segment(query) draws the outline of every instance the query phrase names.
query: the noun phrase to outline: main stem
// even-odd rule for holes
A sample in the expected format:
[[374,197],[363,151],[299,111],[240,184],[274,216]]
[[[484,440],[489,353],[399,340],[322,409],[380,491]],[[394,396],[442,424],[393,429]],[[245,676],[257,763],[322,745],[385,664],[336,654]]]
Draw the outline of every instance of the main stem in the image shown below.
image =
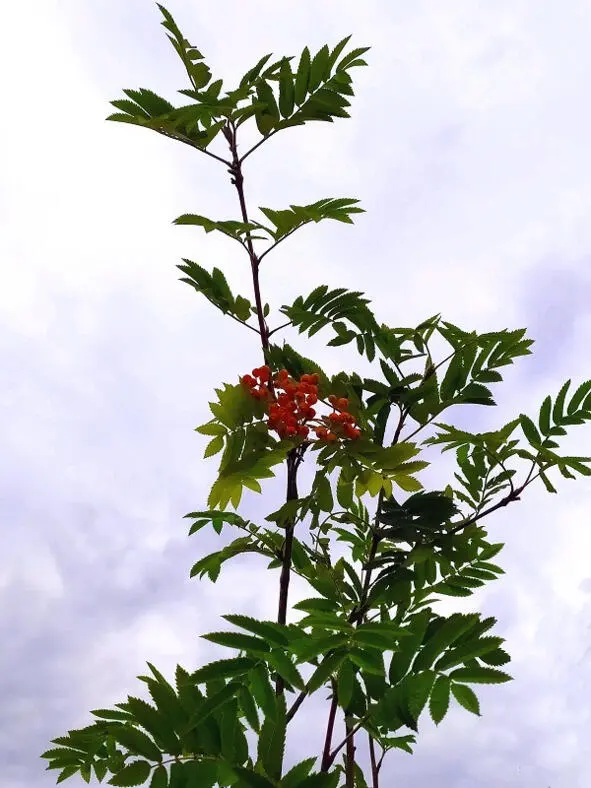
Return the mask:
[[[334,761],[338,750],[331,752],[330,748],[335,715],[338,705],[338,695],[334,686],[331,707],[329,713],[329,723],[327,727],[327,737],[321,765],[321,772],[327,772]],[[365,570],[365,574],[361,597],[358,605],[349,618],[349,622],[355,625],[362,623],[364,618],[367,599],[371,582],[372,570],[371,566]],[[351,731],[350,727],[346,722],[347,737],[346,742],[346,784],[347,788],[354,785],[354,735]],[[381,490],[378,497],[375,519],[376,530],[373,535],[367,563],[371,565],[376,554],[380,539],[377,530],[377,526],[381,512],[384,496],[383,490]],[[328,731],[330,727],[330,737]]]
[[[285,522],[285,538],[281,556],[282,560],[277,621],[281,625],[286,623],[295,522],[293,518]],[[250,261],[254,296],[262,348],[266,363],[270,332],[265,320],[259,277],[260,259],[255,251],[250,233],[246,233],[245,242]],[[232,159],[229,171],[238,196],[242,220],[245,224],[249,222],[244,187],[244,179],[242,169],[242,162],[238,154],[236,125],[230,120],[222,131],[229,145]],[[289,452],[287,459],[287,485],[286,498],[288,502],[298,498],[297,481],[297,473],[303,454],[302,447],[296,447]],[[276,695],[283,694],[285,685],[282,677],[278,676],[276,683]]]
[[[269,346],[269,330],[264,317],[264,310],[260,290],[259,273],[260,261],[255,251],[250,233],[247,233],[245,237],[246,248],[250,259],[251,271],[256,310],[262,347],[265,356]],[[241,162],[238,155],[237,144],[236,127],[230,120],[223,130],[224,135],[229,144],[232,160],[229,170],[232,177],[232,182],[236,189],[240,206],[242,221],[247,224],[249,222],[244,189],[244,180]]]

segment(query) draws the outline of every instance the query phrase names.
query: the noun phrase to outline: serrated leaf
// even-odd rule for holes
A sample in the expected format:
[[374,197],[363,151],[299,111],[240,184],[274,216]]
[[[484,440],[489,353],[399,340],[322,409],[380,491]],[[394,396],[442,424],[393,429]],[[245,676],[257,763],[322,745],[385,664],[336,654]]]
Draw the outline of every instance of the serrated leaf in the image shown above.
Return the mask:
[[445,649],[456,641],[472,626],[478,621],[478,614],[465,614],[455,613],[443,620],[443,622],[432,636],[428,638],[421,650],[417,655],[413,664],[413,670],[422,670],[431,667],[439,655],[443,653]]
[[294,89],[294,100],[296,105],[301,106],[307,96],[310,73],[311,58],[309,48],[305,47],[301,54],[296,75]]
[[150,788],[168,788],[168,774],[166,769],[163,765],[159,765],[153,772],[150,784]]
[[210,457],[218,453],[224,448],[224,440],[222,436],[218,435],[213,438],[209,443],[206,448],[204,454],[204,458]]
[[279,80],[279,109],[283,118],[287,118],[292,114],[294,109],[295,91],[294,78],[289,61],[285,57],[280,67]]
[[542,435],[546,435],[550,432],[551,424],[550,420],[551,414],[552,401],[550,396],[547,396],[544,400],[540,409],[539,418],[539,428]]
[[440,723],[448,711],[450,699],[450,679],[446,676],[439,676],[434,683],[429,700],[429,709],[431,717],[437,726]]
[[213,680],[220,679],[233,678],[244,675],[253,667],[257,664],[256,659],[245,657],[235,657],[237,658],[219,660],[208,664],[197,670],[190,676],[194,683],[204,683]]
[[540,444],[542,441],[541,437],[533,421],[526,414],[520,414],[519,418],[522,429],[525,436],[530,443],[531,444]]
[[251,651],[257,653],[266,653],[270,651],[270,646],[265,640],[238,632],[214,632],[201,636],[201,637],[219,645],[240,650]]
[[340,706],[346,710],[352,698],[353,693],[356,669],[349,659],[345,659],[340,666],[337,679],[337,695]]
[[504,639],[500,637],[488,636],[490,637],[478,638],[464,642],[445,653],[435,664],[434,669],[437,671],[441,671],[462,663],[469,659],[479,658],[499,648]]
[[292,686],[300,690],[304,689],[305,683],[299,672],[288,655],[280,649],[274,649],[266,658],[268,662],[279,675]]
[[146,734],[134,727],[127,725],[122,726],[113,726],[111,729],[111,734],[117,742],[127,748],[131,753],[142,756],[150,760],[157,761],[162,761],[162,753],[156,745]]
[[270,644],[282,646],[287,646],[290,642],[288,637],[284,634],[282,625],[269,621],[262,621],[249,616],[238,614],[227,614],[222,617],[229,622],[241,628],[260,636]]
[[567,392],[571,383],[570,379],[563,384],[555,401],[552,413],[552,417],[555,424],[561,424],[563,417],[564,405]]
[[591,380],[586,380],[576,390],[567,408],[567,415],[571,416],[576,413],[583,401],[591,391]]
[[147,761],[141,760],[137,760],[126,765],[111,778],[108,782],[109,785],[120,786],[136,786],[144,783],[148,778],[150,774],[151,766]]
[[472,683],[495,684],[504,683],[512,680],[512,677],[502,671],[493,668],[479,667],[469,668],[461,668],[451,672],[450,677],[453,681],[460,682]]
[[304,760],[293,766],[282,778],[281,782],[282,788],[298,788],[301,784],[302,780],[308,776],[310,771],[316,762],[315,756]]
[[218,709],[225,705],[236,695],[241,684],[239,680],[232,680],[218,691],[213,694],[202,701],[197,709],[191,716],[189,722],[186,727],[186,732],[193,730],[203,722]]
[[231,766],[232,770],[239,777],[244,788],[275,788],[275,784],[262,775],[248,768],[239,766]]
[[325,657],[309,679],[306,686],[309,693],[313,693],[323,685],[332,674],[336,672],[347,655],[345,650],[340,649]]
[[471,688],[465,685],[451,683],[451,691],[454,697],[463,708],[480,717],[480,707],[478,699],[476,695]]

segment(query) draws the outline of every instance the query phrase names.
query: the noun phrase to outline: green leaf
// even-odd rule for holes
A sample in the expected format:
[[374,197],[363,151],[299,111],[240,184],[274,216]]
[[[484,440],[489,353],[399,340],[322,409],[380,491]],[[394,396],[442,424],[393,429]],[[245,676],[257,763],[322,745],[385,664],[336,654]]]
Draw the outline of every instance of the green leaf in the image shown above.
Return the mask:
[[157,745],[161,747],[164,751],[174,755],[179,754],[182,750],[181,744],[168,719],[150,704],[141,699],[133,697],[128,697],[127,702],[121,705],[128,711],[132,713],[135,719],[154,739]]
[[191,676],[193,682],[198,683],[204,683],[213,680],[220,679],[233,678],[244,675],[253,667],[257,664],[257,660],[252,658],[244,657],[235,657],[237,658],[219,660],[208,664],[197,670]]
[[450,698],[450,679],[446,676],[439,676],[434,683],[429,700],[429,709],[431,717],[437,726],[440,723],[448,711]]
[[455,613],[444,620],[442,625],[437,630],[426,642],[417,656],[413,664],[413,670],[422,670],[431,667],[436,658],[450,645],[454,642],[475,623],[479,620],[478,614],[465,614]]
[[435,670],[440,671],[474,658],[484,655],[499,648],[504,641],[502,637],[491,637],[478,638],[464,642],[450,650],[439,659],[435,664]]
[[261,621],[248,616],[237,614],[227,614],[222,617],[230,623],[241,628],[254,633],[265,639],[268,643],[280,646],[287,646],[290,641],[284,632],[285,627],[272,621]]
[[186,788],[190,788],[195,785],[201,788],[212,788],[219,784],[217,779],[221,779],[219,763],[214,760],[202,760],[200,761],[186,761],[182,764],[183,768],[178,782],[171,779],[170,788],[175,788],[176,784],[180,788],[186,785]]
[[334,771],[330,773],[316,773],[308,776],[294,786],[294,788],[337,788],[339,781],[339,771]]
[[314,92],[319,86],[319,85],[327,79],[329,75],[329,50],[327,45],[324,45],[314,57],[311,62],[308,86],[308,92]]
[[451,684],[451,691],[454,697],[462,707],[474,714],[480,717],[480,708],[478,698],[470,687],[460,684]]
[[559,424],[562,422],[564,415],[564,406],[566,395],[571,383],[570,379],[563,384],[555,401],[552,413],[552,417],[555,424]]
[[551,397],[547,396],[544,400],[540,409],[539,418],[539,428],[542,435],[546,435],[550,432],[551,424],[550,420],[552,403]]
[[200,636],[214,643],[236,649],[257,653],[266,653],[270,651],[270,647],[267,642],[259,638],[237,632],[215,632]]
[[337,695],[340,706],[346,710],[352,698],[353,692],[356,669],[349,659],[345,659],[342,663],[339,669],[337,680]]
[[305,99],[307,94],[310,75],[311,58],[309,48],[305,47],[301,55],[296,75],[295,83],[294,100],[296,105],[301,106]]
[[315,485],[316,489],[316,500],[321,511],[326,512],[332,512],[334,504],[330,481],[326,476],[324,471],[320,471],[316,476],[316,481]]
[[203,700],[197,709],[192,715],[186,728],[186,732],[193,730],[203,722],[218,709],[226,704],[235,697],[241,684],[238,680],[234,680],[226,684],[217,692]]
[[567,408],[567,413],[569,417],[576,413],[579,407],[591,390],[591,380],[587,380],[580,385],[576,390]]
[[308,681],[306,686],[309,693],[313,693],[323,685],[331,675],[337,672],[341,664],[348,654],[344,649],[337,649],[334,653],[327,655],[316,669]]
[[274,780],[279,780],[282,770],[285,747],[286,729],[286,707],[285,694],[277,696],[276,704],[277,712],[275,716],[266,718],[259,735],[257,755],[257,762],[262,764],[267,775]]
[[113,726],[110,731],[111,734],[117,742],[127,748],[131,753],[142,756],[150,760],[157,761],[162,761],[162,753],[153,741],[144,733],[136,728],[126,725],[121,726]]
[[151,766],[147,761],[141,760],[137,760],[126,765],[109,780],[108,784],[116,786],[136,786],[142,784],[148,779],[151,770]]
[[502,671],[493,668],[479,667],[469,668],[461,668],[454,671],[450,674],[450,678],[454,681],[459,682],[473,683],[494,684],[504,683],[512,680],[512,677]]
[[302,780],[308,776],[310,771],[316,762],[315,756],[304,760],[295,765],[282,777],[281,784],[282,788],[298,788],[300,785]]
[[297,689],[303,690],[305,685],[304,681],[299,672],[287,654],[282,649],[275,649],[266,657],[267,661],[280,676],[291,685]]
[[242,785],[246,788],[274,788],[276,784],[260,774],[259,774],[248,768],[239,766],[232,766],[231,768],[240,779]]
[[287,118],[293,113],[295,96],[294,78],[288,58],[284,58],[281,64],[279,76],[279,109],[283,118]]
[[276,699],[275,692],[269,679],[267,668],[263,665],[259,665],[250,671],[248,677],[250,689],[258,705],[263,711],[266,717],[274,717],[276,713]]
[[453,398],[454,394],[460,389],[465,379],[462,356],[460,353],[456,353],[452,358],[449,364],[440,386],[440,397],[442,402],[446,402]]
[[224,445],[224,440],[222,436],[218,435],[213,438],[209,443],[206,448],[204,454],[204,458],[207,458],[216,454],[223,449]]
[[153,772],[150,784],[150,788],[168,788],[168,774],[166,769],[163,765],[159,765]]
[[538,445],[543,441],[533,421],[525,414],[520,414],[519,418],[521,427],[526,438],[533,445]]
[[506,664],[511,661],[511,659],[508,653],[502,649],[498,648],[481,656],[480,660],[490,665],[499,666]]

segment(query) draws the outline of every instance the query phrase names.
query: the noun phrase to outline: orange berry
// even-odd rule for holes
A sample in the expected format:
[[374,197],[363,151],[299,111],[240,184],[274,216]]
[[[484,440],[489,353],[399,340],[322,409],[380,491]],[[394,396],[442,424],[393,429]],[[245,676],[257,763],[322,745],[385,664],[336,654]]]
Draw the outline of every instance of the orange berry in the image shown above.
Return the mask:
[[337,440],[337,436],[332,431],[328,431],[326,435],[326,440],[329,441],[335,441]]
[[328,397],[328,401],[334,406],[338,400],[338,399],[335,394],[332,394]]
[[347,398],[341,398],[337,400],[337,404],[339,409],[344,410],[348,407],[349,403],[349,402]]

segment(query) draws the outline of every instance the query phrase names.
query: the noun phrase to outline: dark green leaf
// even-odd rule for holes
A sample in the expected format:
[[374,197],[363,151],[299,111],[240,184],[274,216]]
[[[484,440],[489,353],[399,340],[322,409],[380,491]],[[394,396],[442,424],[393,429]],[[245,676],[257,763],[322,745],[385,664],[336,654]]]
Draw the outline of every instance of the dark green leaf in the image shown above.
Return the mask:
[[151,766],[147,761],[141,760],[137,760],[126,765],[109,780],[108,784],[116,786],[136,786],[142,784],[148,779],[151,770]]
[[316,761],[315,756],[304,760],[295,765],[282,777],[281,784],[282,788],[296,788],[300,785],[302,780],[309,775],[309,773]]
[[473,668],[462,668],[452,671],[449,677],[454,681],[459,682],[493,684],[503,683],[512,680],[512,677],[502,671],[493,668],[481,667],[475,667]]
[[150,788],[168,788],[168,774],[166,769],[163,765],[159,765],[153,772],[150,784]]
[[550,396],[547,396],[544,400],[540,409],[539,418],[539,428],[542,435],[548,435],[551,426],[550,419],[552,403]]
[[302,52],[296,74],[294,98],[296,105],[301,106],[305,99],[307,94],[310,75],[311,58],[309,49],[306,46]]
[[240,650],[256,653],[267,653],[270,649],[269,643],[259,638],[237,632],[214,632],[201,636],[201,637],[217,644]]
[[216,679],[221,679],[232,678],[246,674],[257,663],[256,659],[245,657],[236,657],[236,658],[220,660],[207,664],[193,673],[191,677],[194,683],[202,683]]
[[142,756],[150,760],[158,761],[162,761],[162,752],[146,734],[136,728],[127,725],[122,726],[113,726],[111,729],[111,734],[117,742],[127,748],[131,753]]
[[293,113],[295,96],[294,79],[288,58],[284,58],[280,67],[279,82],[279,109],[283,118],[287,118]]
[[566,395],[571,383],[570,379],[563,384],[555,401],[552,413],[552,417],[555,424],[560,424],[563,419],[564,406]]
[[576,390],[567,408],[567,414],[571,416],[576,413],[583,401],[591,391],[591,380],[586,380]]
[[430,715],[437,726],[445,716],[448,710],[450,698],[450,679],[446,676],[439,676],[434,683],[429,700],[429,707]]
[[478,698],[470,687],[460,684],[451,684],[451,691],[454,697],[462,707],[474,714],[480,717],[480,708]]

